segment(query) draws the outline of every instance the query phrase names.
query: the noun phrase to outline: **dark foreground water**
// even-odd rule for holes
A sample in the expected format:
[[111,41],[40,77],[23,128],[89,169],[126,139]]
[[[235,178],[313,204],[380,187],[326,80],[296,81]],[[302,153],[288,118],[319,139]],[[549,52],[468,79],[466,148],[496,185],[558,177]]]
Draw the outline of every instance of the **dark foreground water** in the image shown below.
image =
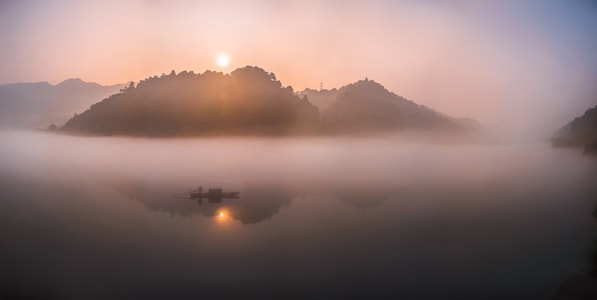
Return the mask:
[[[0,132],[0,298],[47,299],[498,299],[545,299],[573,272],[585,269],[587,250],[597,232],[591,212],[597,201],[597,160],[585,157],[576,151],[551,149],[546,145],[454,145],[399,142],[389,139],[230,139],[158,140],[68,137],[24,132]],[[240,198],[217,201],[184,199],[185,193],[200,186],[240,192]]]

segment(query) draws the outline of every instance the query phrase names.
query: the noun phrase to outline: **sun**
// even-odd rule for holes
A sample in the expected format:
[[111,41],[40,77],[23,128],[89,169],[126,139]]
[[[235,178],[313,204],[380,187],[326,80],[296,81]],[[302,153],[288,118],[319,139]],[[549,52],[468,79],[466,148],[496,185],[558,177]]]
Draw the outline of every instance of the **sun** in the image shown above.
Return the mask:
[[221,67],[225,67],[229,65],[230,61],[228,55],[224,53],[222,53],[217,55],[216,60],[217,65]]

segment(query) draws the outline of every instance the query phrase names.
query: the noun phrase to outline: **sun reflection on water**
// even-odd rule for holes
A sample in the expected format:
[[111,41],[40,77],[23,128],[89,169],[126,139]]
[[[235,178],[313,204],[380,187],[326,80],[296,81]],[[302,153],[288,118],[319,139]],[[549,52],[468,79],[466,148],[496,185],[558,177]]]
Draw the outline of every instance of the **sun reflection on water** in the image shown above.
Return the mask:
[[226,208],[221,208],[216,212],[215,217],[216,221],[220,223],[229,222],[231,219],[231,217],[228,209]]

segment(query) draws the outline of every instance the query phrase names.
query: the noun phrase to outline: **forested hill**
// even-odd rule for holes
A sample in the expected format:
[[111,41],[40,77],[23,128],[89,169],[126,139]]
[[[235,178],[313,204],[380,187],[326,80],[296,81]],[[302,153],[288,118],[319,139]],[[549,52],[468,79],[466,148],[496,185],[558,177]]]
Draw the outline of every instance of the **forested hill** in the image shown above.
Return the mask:
[[401,130],[416,130],[449,131],[466,129],[455,119],[448,117],[429,108],[415,103],[391,92],[375,81],[365,79],[341,88],[337,93],[336,99],[321,113],[327,125],[337,132],[382,132]]
[[132,84],[121,92],[93,105],[87,110],[68,121],[62,129],[68,132],[101,135],[179,136],[180,135],[218,135],[222,134],[245,135],[275,135],[313,133],[319,129],[319,111],[305,98],[297,97],[291,87],[283,87],[273,73],[269,73],[260,68],[248,66],[226,74],[209,71],[199,74],[184,71],[177,74],[173,71],[168,75],[160,77],[155,76],[141,81],[136,87]]
[[105,99],[69,120],[61,130],[66,132],[97,135],[164,136],[245,135],[279,135],[384,133],[407,130],[430,131],[465,131],[467,126],[450,117],[391,93],[378,83],[367,79],[336,89],[325,95],[329,103],[321,111],[310,102],[310,95],[315,97],[318,92],[312,90],[308,93],[295,93],[291,87],[283,87],[274,74],[257,67],[247,66],[226,74],[209,71],[200,74],[184,71],[177,74],[173,71],[168,75],[150,77],[135,85],[131,84],[120,92]]
[[597,106],[587,109],[582,116],[578,117],[557,131],[551,139],[553,146],[560,147],[584,147],[586,152],[593,153],[597,153]]

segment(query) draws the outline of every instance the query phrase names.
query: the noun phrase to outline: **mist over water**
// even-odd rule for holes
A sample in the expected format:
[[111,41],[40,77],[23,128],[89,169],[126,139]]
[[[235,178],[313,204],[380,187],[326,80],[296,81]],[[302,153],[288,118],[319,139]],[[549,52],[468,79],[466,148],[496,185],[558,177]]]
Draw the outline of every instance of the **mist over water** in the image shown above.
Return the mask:
[[[572,271],[582,270],[595,227],[590,213],[597,198],[597,161],[574,150],[551,149],[548,144],[479,144],[414,142],[388,138],[255,138],[153,139],[109,137],[77,137],[33,132],[1,131],[0,136],[0,252],[3,285],[12,293],[34,297],[66,299],[178,299],[208,297],[302,298],[471,299],[546,299]],[[240,192],[240,198],[214,201],[184,198],[199,186]]]

